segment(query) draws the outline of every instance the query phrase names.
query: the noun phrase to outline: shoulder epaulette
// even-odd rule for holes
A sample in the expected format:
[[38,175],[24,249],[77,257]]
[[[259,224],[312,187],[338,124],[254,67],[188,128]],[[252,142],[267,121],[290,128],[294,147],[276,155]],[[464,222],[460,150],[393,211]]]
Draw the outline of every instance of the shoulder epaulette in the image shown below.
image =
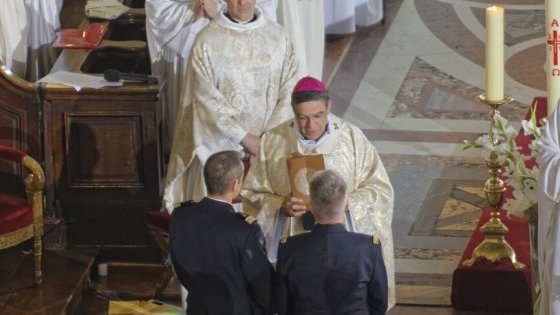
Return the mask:
[[373,234],[372,239],[373,244],[378,245],[380,244],[380,242],[379,238],[374,235]]
[[239,212],[235,213],[242,218],[246,223],[251,224],[252,224],[258,220],[254,217],[250,215],[243,213]]

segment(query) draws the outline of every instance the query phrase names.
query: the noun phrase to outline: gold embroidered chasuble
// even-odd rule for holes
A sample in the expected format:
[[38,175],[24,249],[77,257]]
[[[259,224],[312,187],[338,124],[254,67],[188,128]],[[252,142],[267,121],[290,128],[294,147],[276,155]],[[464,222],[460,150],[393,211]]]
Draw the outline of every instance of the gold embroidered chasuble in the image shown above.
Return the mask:
[[[331,114],[331,126],[328,139],[313,150],[306,149],[299,142],[296,136],[298,131],[296,122],[291,120],[282,124],[263,135],[259,155],[253,160],[242,191],[243,203],[243,211],[257,218],[266,238],[269,259],[276,260],[276,253],[280,237],[304,233],[301,218],[288,218],[279,212],[283,199],[291,195],[287,166],[287,159],[295,154],[307,155],[312,154],[323,154],[326,168],[336,170],[346,181],[349,193],[348,198],[350,213],[358,232],[377,236],[381,240],[384,262],[388,273],[389,295],[389,307],[395,304],[394,258],[392,230],[391,226],[393,209],[393,189],[381,160],[376,150],[358,127]],[[347,221],[347,226],[352,230],[351,224]]]
[[224,15],[225,7],[218,15],[215,20],[200,32],[192,48],[189,66],[189,85],[176,125],[173,144],[167,172],[164,198],[167,210],[171,211],[182,202],[191,199],[198,200],[204,196],[205,192],[201,168],[207,157],[213,153],[224,150],[242,150],[239,143],[247,133],[258,135],[293,117],[290,101],[291,93],[296,80],[297,65],[292,45],[286,33],[280,25],[265,19],[261,10],[257,8],[257,19],[253,22],[245,24],[234,23]]

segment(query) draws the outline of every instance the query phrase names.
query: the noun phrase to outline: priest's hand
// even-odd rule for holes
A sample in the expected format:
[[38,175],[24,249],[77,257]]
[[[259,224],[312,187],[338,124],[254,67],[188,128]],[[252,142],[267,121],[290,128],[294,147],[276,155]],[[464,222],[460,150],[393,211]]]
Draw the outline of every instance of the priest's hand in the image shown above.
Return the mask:
[[304,200],[300,198],[294,197],[286,197],[283,202],[280,209],[281,213],[282,213],[287,216],[292,217],[299,217],[303,215],[306,211],[306,206]]
[[216,0],[201,0],[204,14],[207,18],[212,19],[217,15],[218,10],[218,6]]
[[257,136],[250,133],[246,133],[248,134],[242,139],[240,144],[241,144],[248,153],[254,156],[258,154],[259,148],[260,148],[261,138]]

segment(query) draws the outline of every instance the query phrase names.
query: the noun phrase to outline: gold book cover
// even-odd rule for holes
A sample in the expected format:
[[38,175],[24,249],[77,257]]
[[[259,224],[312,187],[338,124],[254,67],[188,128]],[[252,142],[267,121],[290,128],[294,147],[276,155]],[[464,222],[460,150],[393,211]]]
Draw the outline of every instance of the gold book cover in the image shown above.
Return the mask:
[[310,206],[309,187],[309,183],[314,173],[325,169],[324,159],[322,154],[315,155],[300,155],[291,157],[287,161],[288,171],[292,195],[294,197],[302,198],[305,202],[308,210],[312,208]]

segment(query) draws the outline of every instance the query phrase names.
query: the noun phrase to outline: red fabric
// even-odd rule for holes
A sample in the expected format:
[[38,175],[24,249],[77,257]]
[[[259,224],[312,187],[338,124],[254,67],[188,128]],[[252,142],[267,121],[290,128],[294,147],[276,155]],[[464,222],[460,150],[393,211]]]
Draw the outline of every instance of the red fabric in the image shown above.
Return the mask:
[[[480,259],[471,267],[462,266],[464,261],[471,258],[474,248],[482,242],[484,237],[479,230],[481,226],[487,222],[490,216],[490,209],[487,205],[484,209],[479,222],[465,250],[458,266],[453,273],[451,297],[453,308],[461,310],[521,313],[532,313],[532,284],[530,250],[528,219],[526,215],[522,219],[514,216],[507,217],[501,209],[499,217],[509,230],[505,237],[516,253],[518,260],[526,265],[523,269],[516,270],[509,259],[505,258],[497,262],[492,263],[484,259]],[[532,136],[525,136],[523,130],[519,130],[516,142],[521,153],[525,155],[530,155],[529,145],[532,140]],[[536,97],[532,106],[536,106],[538,119],[546,116],[546,97]],[[511,186],[507,188],[504,194],[503,202],[512,196]],[[525,164],[531,168],[536,162],[533,158]],[[528,111],[526,119],[530,117],[532,111]]]
[[472,256],[473,249],[482,242],[483,236],[478,229],[489,220],[489,207],[485,207],[478,225],[469,242],[458,266],[453,273],[451,299],[454,309],[463,310],[497,312],[532,313],[531,270],[528,227],[526,218],[507,217],[501,213],[500,218],[509,229],[505,238],[514,249],[517,255],[517,260],[525,264],[524,269],[516,270],[509,259],[505,259],[492,263],[481,258],[471,267],[466,267],[461,264]]
[[10,194],[0,193],[0,235],[15,231],[26,226],[33,224],[33,215],[32,208],[25,199],[20,198]]
[[169,224],[170,216],[168,212],[166,211],[152,211],[146,213],[147,217],[147,221],[148,223],[161,228],[168,231],[169,229]]
[[27,155],[25,153],[12,147],[0,145],[0,158],[3,158],[8,159],[15,162],[21,163],[22,159]]

